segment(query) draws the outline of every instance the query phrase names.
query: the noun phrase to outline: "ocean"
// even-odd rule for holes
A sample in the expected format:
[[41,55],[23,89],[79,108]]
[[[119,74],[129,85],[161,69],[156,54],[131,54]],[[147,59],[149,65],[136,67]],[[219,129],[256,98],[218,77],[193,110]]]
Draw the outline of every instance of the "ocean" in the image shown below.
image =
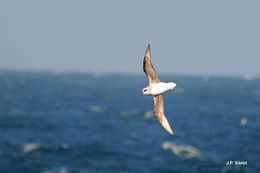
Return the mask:
[[161,81],[173,81],[178,84],[175,89],[164,93],[165,112],[169,122],[174,130],[175,136],[168,134],[157,121],[153,114],[153,99],[148,96],[140,96],[141,91],[147,84],[146,75],[122,75],[118,74],[100,75],[76,73],[24,72],[14,71],[0,71],[0,173],[127,173],[199,173],[210,172],[214,173],[233,172],[260,173],[260,79],[253,79],[234,77],[201,77],[162,75]]

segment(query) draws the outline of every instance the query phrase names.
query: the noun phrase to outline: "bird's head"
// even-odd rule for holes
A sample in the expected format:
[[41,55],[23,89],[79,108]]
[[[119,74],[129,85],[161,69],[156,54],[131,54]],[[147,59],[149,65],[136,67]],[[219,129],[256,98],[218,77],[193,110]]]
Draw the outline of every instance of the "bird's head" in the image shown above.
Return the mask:
[[142,91],[141,95],[149,95],[150,94],[149,90],[150,92],[150,88],[149,87],[145,87]]

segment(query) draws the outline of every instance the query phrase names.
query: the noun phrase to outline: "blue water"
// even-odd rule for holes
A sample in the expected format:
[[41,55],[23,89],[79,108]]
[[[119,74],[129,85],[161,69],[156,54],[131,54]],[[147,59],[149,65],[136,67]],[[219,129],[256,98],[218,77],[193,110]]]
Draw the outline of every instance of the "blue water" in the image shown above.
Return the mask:
[[[180,173],[223,172],[243,172],[252,173],[260,172],[260,79],[247,80],[240,78],[170,76],[162,76],[160,80],[177,82],[177,88],[164,94],[165,102],[165,111],[169,121],[175,132],[174,136],[169,135],[160,125],[152,115],[153,104],[152,97],[140,97],[141,89],[146,86],[146,79],[144,75],[103,75],[81,74],[59,74],[43,72],[22,72],[0,71],[0,172],[51,173],[57,172],[94,173],[109,172],[166,173],[176,172]],[[247,165],[226,165],[226,161],[246,161]]]

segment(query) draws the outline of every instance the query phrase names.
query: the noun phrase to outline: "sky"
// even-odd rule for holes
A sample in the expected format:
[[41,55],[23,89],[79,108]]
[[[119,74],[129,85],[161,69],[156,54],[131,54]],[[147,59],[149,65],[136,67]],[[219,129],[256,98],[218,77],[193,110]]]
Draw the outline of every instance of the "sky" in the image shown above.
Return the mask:
[[147,44],[151,43],[152,61],[159,74],[205,75],[238,76],[249,74],[260,77],[260,0],[217,0],[213,1],[203,0],[167,0],[157,1],[135,0],[131,1],[119,0],[102,1],[98,0],[93,1],[49,0],[40,1],[30,0],[17,1],[1,0],[0,5],[0,70],[28,70],[64,72],[124,73],[137,74],[143,74],[142,63],[143,57]]

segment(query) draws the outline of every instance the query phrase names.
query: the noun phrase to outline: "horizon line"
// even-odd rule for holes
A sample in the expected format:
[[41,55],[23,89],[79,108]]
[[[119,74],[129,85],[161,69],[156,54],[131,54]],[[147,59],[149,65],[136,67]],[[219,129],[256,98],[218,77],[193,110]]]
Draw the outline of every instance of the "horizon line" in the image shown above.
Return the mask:
[[[142,72],[132,72],[120,71],[122,72],[116,71],[105,72],[97,71],[92,71],[84,70],[86,71],[80,70],[59,70],[39,69],[16,69],[4,68],[0,68],[0,73],[5,72],[12,72],[33,73],[47,73],[59,75],[66,74],[90,74],[96,76],[115,75],[129,75],[133,76],[146,75]],[[202,74],[196,73],[192,74],[179,72],[172,74],[174,73],[168,72],[161,72],[163,73],[158,73],[162,76],[176,76],[193,77],[212,78],[241,78],[246,80],[259,79],[260,77],[260,76],[255,75],[251,74],[246,74],[242,75],[236,74]]]

